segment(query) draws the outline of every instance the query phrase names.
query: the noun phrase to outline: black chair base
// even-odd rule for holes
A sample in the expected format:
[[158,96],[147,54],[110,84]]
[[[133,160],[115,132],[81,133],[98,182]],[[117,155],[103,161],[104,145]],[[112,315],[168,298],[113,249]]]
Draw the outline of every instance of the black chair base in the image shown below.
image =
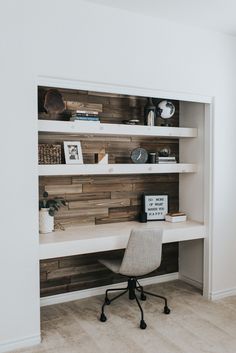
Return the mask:
[[[135,300],[140,310],[141,315],[140,326],[141,329],[146,329],[147,326],[145,321],[144,320],[144,315],[143,310],[136,294],[136,291],[140,293],[140,298],[143,302],[147,299],[146,295],[150,295],[161,299],[164,300],[164,308],[163,313],[166,314],[170,314],[170,310],[167,303],[167,299],[165,297],[149,292],[145,291],[138,281],[137,278],[133,277],[128,279],[128,283],[126,288],[110,289],[106,290],[105,298],[104,302],[102,306],[102,310],[100,318],[100,321],[103,322],[107,321],[107,318],[104,311],[105,311],[105,307],[106,305],[110,305],[112,302],[128,292],[129,298],[131,300]],[[108,298],[108,293],[114,291],[123,291],[111,299]]]

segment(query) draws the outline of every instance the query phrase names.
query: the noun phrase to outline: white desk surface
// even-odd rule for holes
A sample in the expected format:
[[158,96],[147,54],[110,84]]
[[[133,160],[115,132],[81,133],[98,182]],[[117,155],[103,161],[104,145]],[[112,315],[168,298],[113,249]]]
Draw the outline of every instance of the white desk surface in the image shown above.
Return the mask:
[[163,243],[167,243],[205,238],[206,234],[206,230],[204,224],[198,222],[190,221],[177,223],[173,223],[162,221],[153,221],[145,223],[141,223],[133,221],[128,222],[114,223],[108,224],[72,227],[64,231],[60,230],[46,234],[40,234],[40,259],[45,259],[83,254],[96,252],[113,250],[125,248],[127,244],[131,230],[135,228],[143,229],[157,227],[161,227],[163,230]]

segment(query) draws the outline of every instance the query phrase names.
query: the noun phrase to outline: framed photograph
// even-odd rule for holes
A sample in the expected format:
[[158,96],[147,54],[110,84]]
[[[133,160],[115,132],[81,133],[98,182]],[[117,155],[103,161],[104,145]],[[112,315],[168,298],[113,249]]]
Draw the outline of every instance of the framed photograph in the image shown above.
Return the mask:
[[158,195],[152,194],[146,195],[146,193],[143,197],[144,210],[147,214],[147,219],[148,221],[153,220],[165,220],[165,216],[168,212],[168,195]]
[[83,158],[82,154],[81,143],[76,141],[68,142],[70,141],[64,141],[64,148],[65,158],[66,164],[83,164]]

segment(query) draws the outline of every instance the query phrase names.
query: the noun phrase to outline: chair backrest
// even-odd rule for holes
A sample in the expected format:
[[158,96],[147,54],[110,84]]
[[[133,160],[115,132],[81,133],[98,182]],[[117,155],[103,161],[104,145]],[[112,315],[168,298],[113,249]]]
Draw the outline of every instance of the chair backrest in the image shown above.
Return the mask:
[[130,236],[124,255],[119,272],[121,274],[132,277],[145,275],[153,271],[160,266],[162,253],[162,239],[163,233],[162,229],[142,229],[144,230],[132,229]]

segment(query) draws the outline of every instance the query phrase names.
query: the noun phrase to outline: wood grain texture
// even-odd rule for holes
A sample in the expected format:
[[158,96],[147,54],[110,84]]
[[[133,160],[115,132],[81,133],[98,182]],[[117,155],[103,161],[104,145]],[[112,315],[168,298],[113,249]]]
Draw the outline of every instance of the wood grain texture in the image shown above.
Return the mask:
[[[66,101],[70,101],[72,105],[67,107],[67,110],[64,114],[64,120],[68,120],[74,109],[80,109],[75,107],[77,107],[78,103],[86,106],[89,104],[93,106],[98,104],[97,110],[101,110],[102,105],[102,111],[99,115],[102,123],[120,123],[126,119],[139,119],[141,124],[143,123],[144,112],[144,108],[147,103],[147,98],[143,97],[125,95],[119,94],[84,91],[83,90],[63,89],[58,88],[65,102]],[[174,116],[170,120],[171,126],[178,126],[179,122],[179,101],[172,101],[176,108]],[[50,88],[46,87],[39,87],[39,113],[45,113],[43,110],[43,105],[42,98]],[[156,105],[162,100],[156,98],[152,100]],[[157,124],[159,125],[163,124],[163,119],[158,118]]]
[[65,105],[67,110],[75,111],[78,110],[93,111],[102,112],[103,108],[102,109],[102,104],[93,103],[83,102],[69,101],[65,101]]
[[[121,276],[113,273],[101,264],[97,260],[104,257],[109,258],[119,258],[123,256],[124,250],[117,250],[115,251],[89,254],[49,260],[44,260],[40,262],[41,286],[41,296],[46,296],[59,293],[63,293],[75,290],[91,288],[97,286],[108,284],[123,282],[124,278]],[[172,243],[168,244],[163,244],[163,253],[161,266],[146,277],[164,274],[178,271],[178,243]]]
[[82,184],[79,184],[75,185],[46,185],[45,187],[45,191],[47,191],[49,195],[66,194],[73,194],[82,193]]
[[[57,227],[73,227],[77,225],[103,224],[107,223],[137,220],[141,209],[141,200],[143,193],[169,194],[169,211],[178,211],[179,189],[179,174],[156,174],[152,175],[74,176],[67,176],[39,177],[39,192],[41,197],[44,190],[48,191],[50,196],[57,197],[64,197],[67,202],[67,206],[60,209],[55,218]],[[97,261],[103,254],[99,253],[72,257],[41,261],[41,295],[43,296],[119,282],[122,279],[103,267]],[[179,143],[177,139],[159,138],[150,138],[130,136],[96,136],[71,134],[67,136],[61,134],[39,133],[39,143],[62,144],[64,140],[71,141],[81,141],[84,163],[95,163],[94,155],[103,149],[108,153],[109,163],[131,163],[130,154],[134,148],[143,147],[149,152],[157,152],[164,147],[169,147],[178,160],[179,154]],[[70,102],[64,114],[64,120],[68,120],[74,109],[82,106],[99,109],[101,122],[106,123],[121,123],[125,119],[139,119],[141,124],[143,123],[144,107],[147,101],[146,97],[141,97],[74,90],[60,89],[64,101]],[[178,271],[178,244],[166,244],[163,248],[163,261],[161,266],[155,274],[163,274]],[[40,98],[49,89],[42,86],[39,90],[39,113],[45,118],[50,118],[43,110],[43,104],[40,104]],[[179,102],[174,101],[176,111],[174,117],[170,119],[171,126],[179,126]],[[111,257],[122,256],[122,251],[108,253]],[[157,123],[160,125],[164,122],[159,118]],[[158,99],[153,101],[157,105]]]
[[100,199],[96,200],[90,200],[84,201],[86,200],[80,201],[70,201],[68,207],[69,205],[69,209],[85,209],[93,207],[93,208],[97,208],[104,207],[108,206],[109,208],[114,207],[126,207],[130,205],[130,199]]

